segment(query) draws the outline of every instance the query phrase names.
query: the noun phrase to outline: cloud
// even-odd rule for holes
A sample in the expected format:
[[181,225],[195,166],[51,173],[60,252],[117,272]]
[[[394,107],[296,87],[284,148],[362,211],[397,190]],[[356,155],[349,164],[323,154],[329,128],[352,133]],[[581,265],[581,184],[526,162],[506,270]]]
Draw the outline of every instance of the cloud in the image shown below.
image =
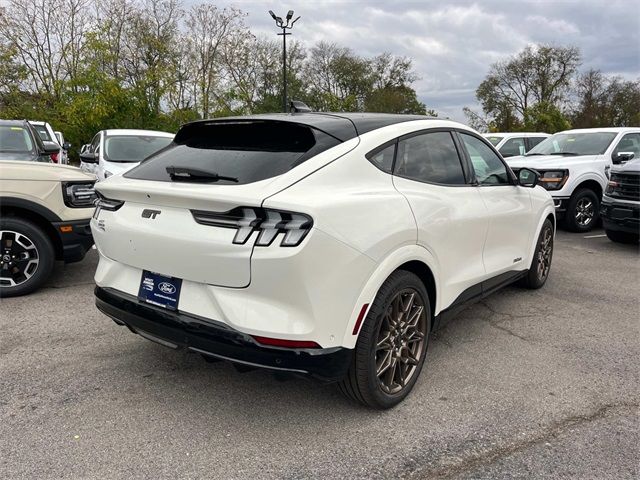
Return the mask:
[[421,79],[415,84],[418,97],[429,106],[454,119],[463,120],[462,106],[476,106],[474,90],[486,75],[490,64],[514,54],[529,44],[540,43],[578,46],[583,53],[583,68],[597,68],[606,73],[632,78],[640,78],[640,18],[635,0],[618,0],[508,1],[502,0],[464,1],[352,1],[320,0],[300,2],[274,0],[267,5],[260,1],[247,0],[241,1],[218,2],[219,6],[234,5],[248,13],[247,23],[256,34],[275,35],[275,27],[266,10],[271,9],[281,14],[292,8],[302,17],[293,30],[294,37],[309,46],[320,40],[331,41],[351,48],[360,55],[372,56],[385,51],[413,58],[415,71]]

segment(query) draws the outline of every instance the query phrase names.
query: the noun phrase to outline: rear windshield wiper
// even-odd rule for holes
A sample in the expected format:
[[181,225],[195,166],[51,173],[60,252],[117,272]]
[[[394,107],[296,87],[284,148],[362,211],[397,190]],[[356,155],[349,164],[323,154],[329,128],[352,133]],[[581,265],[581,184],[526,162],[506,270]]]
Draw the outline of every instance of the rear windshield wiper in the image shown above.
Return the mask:
[[169,175],[172,181],[190,181],[213,182],[221,180],[225,180],[237,183],[239,182],[238,178],[229,176],[220,175],[216,172],[212,172],[204,170],[188,167],[183,167],[167,166],[166,171]]

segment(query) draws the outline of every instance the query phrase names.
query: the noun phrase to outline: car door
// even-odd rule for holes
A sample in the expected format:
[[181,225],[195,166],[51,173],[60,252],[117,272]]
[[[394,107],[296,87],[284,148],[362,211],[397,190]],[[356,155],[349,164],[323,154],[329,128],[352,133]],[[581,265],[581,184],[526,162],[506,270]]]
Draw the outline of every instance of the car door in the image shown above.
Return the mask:
[[451,130],[425,130],[402,137],[398,140],[393,180],[397,190],[407,198],[417,225],[417,243],[433,253],[439,263],[439,309],[447,308],[459,295],[470,287],[479,285],[485,274],[482,256],[484,242],[488,226],[487,210],[481,198],[479,189],[469,183],[469,172],[465,172],[457,144]]
[[483,140],[474,134],[458,132],[465,153],[473,171],[480,195],[488,213],[489,224],[483,254],[484,264],[488,278],[513,270],[526,270],[528,265],[523,264],[529,244],[532,226],[530,221],[532,208],[529,190],[518,185],[511,171],[497,153]]

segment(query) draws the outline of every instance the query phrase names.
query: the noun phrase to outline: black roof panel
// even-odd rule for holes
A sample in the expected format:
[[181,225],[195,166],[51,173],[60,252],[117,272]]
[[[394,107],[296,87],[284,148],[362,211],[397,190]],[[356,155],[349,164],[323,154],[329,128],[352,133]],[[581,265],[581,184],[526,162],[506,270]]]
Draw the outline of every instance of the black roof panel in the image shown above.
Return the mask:
[[308,112],[287,114],[283,113],[264,114],[230,117],[222,117],[188,123],[182,127],[176,136],[176,140],[178,143],[182,132],[190,130],[189,125],[242,122],[263,121],[274,121],[298,123],[320,130],[343,142],[362,134],[387,126],[408,121],[433,119],[433,117],[414,115],[371,113],[354,113]]

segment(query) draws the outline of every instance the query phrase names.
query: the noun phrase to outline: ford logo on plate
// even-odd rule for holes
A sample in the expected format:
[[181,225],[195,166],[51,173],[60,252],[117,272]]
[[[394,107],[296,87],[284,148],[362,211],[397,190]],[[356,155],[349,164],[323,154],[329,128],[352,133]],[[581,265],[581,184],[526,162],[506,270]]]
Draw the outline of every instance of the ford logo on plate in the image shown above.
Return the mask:
[[158,285],[158,289],[162,292],[166,294],[172,294],[176,292],[176,287],[170,283],[166,282],[162,282]]

